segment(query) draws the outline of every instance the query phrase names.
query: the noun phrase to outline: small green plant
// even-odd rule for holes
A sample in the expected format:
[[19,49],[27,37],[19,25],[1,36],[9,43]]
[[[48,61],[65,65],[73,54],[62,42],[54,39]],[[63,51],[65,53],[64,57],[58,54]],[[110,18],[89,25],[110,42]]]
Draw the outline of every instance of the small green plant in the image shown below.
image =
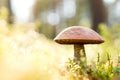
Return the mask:
[[118,56],[118,63],[116,67],[114,68],[115,76],[116,76],[118,80],[120,80],[120,56]]
[[67,70],[69,71],[70,77],[74,78],[71,80],[84,80],[83,77],[83,76],[87,78],[89,80],[114,80],[113,77],[117,75],[120,75],[120,66],[115,67],[114,68],[113,63],[111,59],[111,57],[108,53],[107,56],[107,60],[104,62],[102,62],[100,58],[100,54],[98,52],[97,63],[95,64],[89,65],[88,67],[88,64],[85,70],[83,66],[82,68],[82,63],[81,65],[78,61],[78,63],[74,62],[74,59],[69,58],[67,66]]
[[87,76],[84,65],[84,62],[80,63],[82,62],[78,61],[76,62],[74,59],[70,58],[69,57],[67,64],[67,71],[69,71],[69,75],[71,79],[69,80],[83,80],[83,78],[87,78]]
[[112,61],[110,60],[110,56],[111,55],[107,54],[107,61],[105,62],[100,62],[99,57],[100,59],[99,53],[98,55],[98,60],[95,66],[92,70],[93,71],[92,75],[95,77],[100,79],[101,80],[112,80],[112,78],[114,74],[114,70]]

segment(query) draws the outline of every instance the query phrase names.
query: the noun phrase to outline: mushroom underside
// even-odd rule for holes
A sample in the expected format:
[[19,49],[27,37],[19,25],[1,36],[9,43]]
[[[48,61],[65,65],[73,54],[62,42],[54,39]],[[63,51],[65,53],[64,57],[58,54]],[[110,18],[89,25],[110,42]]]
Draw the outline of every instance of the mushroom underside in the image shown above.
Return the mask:
[[79,39],[62,39],[56,40],[58,39],[54,40],[58,43],[63,44],[99,44],[105,42],[103,41],[99,40],[95,40],[87,39],[89,40]]

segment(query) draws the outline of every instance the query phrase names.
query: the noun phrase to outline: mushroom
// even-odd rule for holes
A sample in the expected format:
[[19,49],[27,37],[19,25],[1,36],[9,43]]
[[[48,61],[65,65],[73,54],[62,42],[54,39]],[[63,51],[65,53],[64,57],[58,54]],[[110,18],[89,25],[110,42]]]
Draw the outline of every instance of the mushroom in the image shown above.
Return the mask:
[[73,26],[69,27],[64,30],[57,35],[54,40],[58,43],[63,44],[74,44],[74,57],[76,61],[81,61],[81,57],[85,57],[86,59],[85,49],[84,48],[84,44],[99,44],[104,42],[103,38],[97,33],[93,30],[85,27],[79,26]]

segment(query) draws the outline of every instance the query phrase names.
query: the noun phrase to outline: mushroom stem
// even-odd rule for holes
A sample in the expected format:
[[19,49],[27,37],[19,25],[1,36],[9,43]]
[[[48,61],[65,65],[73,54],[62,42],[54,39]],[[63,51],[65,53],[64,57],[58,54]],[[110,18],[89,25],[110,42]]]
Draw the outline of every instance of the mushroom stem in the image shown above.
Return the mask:
[[82,56],[83,57],[86,58],[86,56],[84,46],[83,44],[74,44],[74,54],[75,60],[80,61],[81,61]]

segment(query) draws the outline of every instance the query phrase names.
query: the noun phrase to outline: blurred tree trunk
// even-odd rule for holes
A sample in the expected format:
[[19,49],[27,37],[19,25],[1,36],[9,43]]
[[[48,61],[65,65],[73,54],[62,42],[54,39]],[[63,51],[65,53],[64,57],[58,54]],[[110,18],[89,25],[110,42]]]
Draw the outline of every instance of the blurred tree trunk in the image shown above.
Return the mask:
[[13,21],[12,16],[13,18],[13,15],[11,7],[11,0],[0,0],[0,7],[6,7],[7,8],[9,13],[8,18],[8,23],[12,23]]
[[38,19],[41,12],[46,11],[52,9],[54,9],[54,11],[57,5],[60,1],[61,0],[36,0],[36,1],[33,7],[33,14],[34,20]]
[[99,25],[101,23],[106,23],[107,21],[107,11],[103,2],[103,0],[90,0],[90,5],[92,18],[92,27],[95,31],[99,32],[98,24]]
[[9,12],[8,19],[8,23],[11,23],[9,24],[13,23],[13,14],[11,6],[11,0],[7,0],[7,7]]
[[[56,13],[56,8],[57,4],[61,1],[59,0],[36,0],[36,1],[33,8],[33,20],[39,20],[40,19],[40,15],[42,12],[51,10],[52,12]],[[56,35],[56,25],[52,25],[42,22],[42,24],[41,28],[38,28],[42,30],[39,30],[39,32],[44,34],[49,38],[54,38]]]

